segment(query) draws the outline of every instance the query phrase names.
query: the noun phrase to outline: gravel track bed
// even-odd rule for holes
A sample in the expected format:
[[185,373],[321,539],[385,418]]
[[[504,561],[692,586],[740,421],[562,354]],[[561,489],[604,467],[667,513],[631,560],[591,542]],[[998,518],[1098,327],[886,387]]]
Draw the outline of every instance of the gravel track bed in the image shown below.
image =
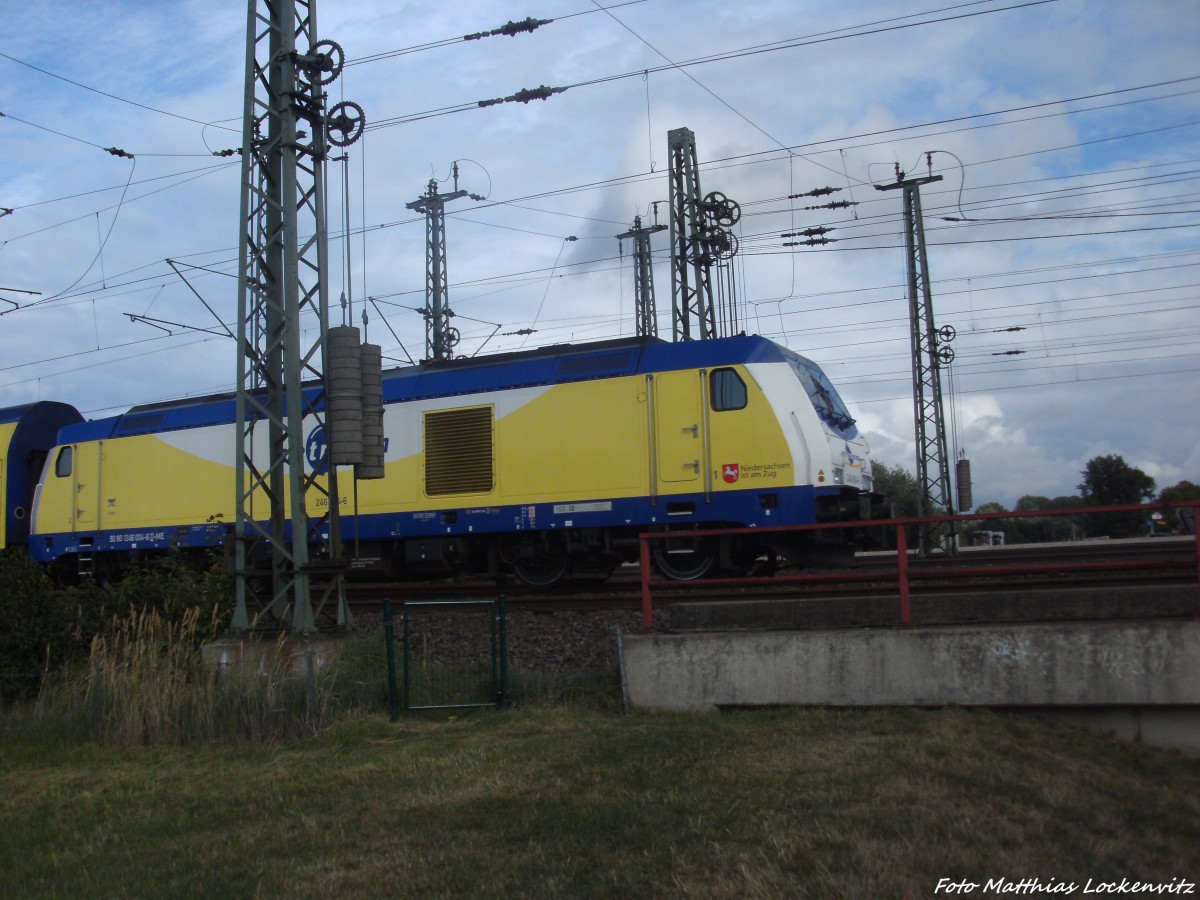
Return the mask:
[[[550,611],[509,610],[507,617],[507,644],[510,669],[568,672],[613,670],[617,665],[617,631],[642,632],[642,613],[636,610],[586,610]],[[488,611],[439,610],[435,607],[413,614],[410,619],[409,651],[441,664],[449,664],[483,660],[490,656],[491,632]],[[668,612],[655,613],[656,627],[664,626]],[[396,640],[401,641],[401,627],[397,621]]]

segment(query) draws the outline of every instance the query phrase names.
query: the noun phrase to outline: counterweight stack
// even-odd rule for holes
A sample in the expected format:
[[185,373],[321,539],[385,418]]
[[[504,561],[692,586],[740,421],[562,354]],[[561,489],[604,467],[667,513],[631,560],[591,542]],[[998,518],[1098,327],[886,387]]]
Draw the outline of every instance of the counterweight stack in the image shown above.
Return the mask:
[[351,326],[341,326],[329,329],[329,365],[327,373],[327,395],[329,452],[333,465],[357,465],[363,462],[363,421],[364,405],[362,367],[362,347],[358,328]]
[[360,343],[360,330],[352,325],[330,328],[330,359],[327,380],[329,435],[329,452],[334,466],[355,466],[355,478],[367,480],[382,478],[384,445],[382,376],[382,353],[379,345]]
[[362,432],[362,461],[356,466],[355,475],[359,480],[375,480],[384,478],[384,458],[385,444],[383,420],[384,416],[382,378],[382,351],[380,345],[365,343],[361,345],[361,384],[363,409]]

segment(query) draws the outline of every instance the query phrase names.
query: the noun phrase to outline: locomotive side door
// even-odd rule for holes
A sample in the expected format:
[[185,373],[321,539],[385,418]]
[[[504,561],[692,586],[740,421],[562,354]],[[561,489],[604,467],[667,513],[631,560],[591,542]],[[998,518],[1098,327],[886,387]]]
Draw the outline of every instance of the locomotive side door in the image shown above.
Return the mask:
[[695,371],[664,372],[654,379],[656,469],[660,481],[670,485],[698,481],[703,464],[704,426],[701,405],[701,376]]
[[101,464],[103,456],[103,441],[89,442],[75,444],[75,457],[73,469],[75,514],[74,519],[74,531],[93,531],[98,527],[101,498]]

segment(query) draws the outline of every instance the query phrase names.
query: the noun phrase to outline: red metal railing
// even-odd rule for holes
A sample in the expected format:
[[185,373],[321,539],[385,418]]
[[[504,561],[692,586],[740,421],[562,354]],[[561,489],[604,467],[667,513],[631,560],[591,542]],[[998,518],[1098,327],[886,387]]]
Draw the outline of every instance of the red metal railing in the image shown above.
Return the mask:
[[[639,535],[643,626],[652,631],[652,591],[654,587],[684,588],[691,586],[746,585],[750,584],[775,585],[794,583],[830,583],[895,580],[898,591],[900,626],[911,626],[910,590],[912,580],[922,574],[919,570],[924,560],[909,556],[906,527],[949,522],[959,523],[1008,519],[1027,519],[1141,511],[1149,514],[1174,509],[1200,509],[1200,500],[1167,504],[1135,504],[1021,512],[980,513],[964,515],[830,523],[778,527],[646,532]],[[897,564],[894,569],[873,569],[869,572],[845,572],[762,578],[720,578],[679,581],[653,578],[650,542],[670,539],[714,537],[725,535],[759,535],[772,532],[798,532],[838,528],[894,528]],[[993,564],[986,566],[960,566],[936,571],[938,578],[965,578],[983,575],[1011,575],[1077,571],[1098,571],[1147,566],[1147,561],[1109,561],[1044,564]],[[1191,567],[1200,589],[1200,532],[1193,525],[1193,545],[1190,559],[1161,561],[1164,566]]]

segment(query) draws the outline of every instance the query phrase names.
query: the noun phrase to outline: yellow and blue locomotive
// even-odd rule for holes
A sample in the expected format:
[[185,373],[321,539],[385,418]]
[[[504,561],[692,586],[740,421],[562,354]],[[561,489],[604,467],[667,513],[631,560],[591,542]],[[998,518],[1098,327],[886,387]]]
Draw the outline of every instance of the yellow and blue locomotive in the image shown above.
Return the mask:
[[[872,518],[882,507],[873,487],[867,445],[832,385],[814,362],[759,336],[676,343],[639,338],[430,363],[390,370],[384,376],[385,477],[343,489],[341,523],[351,565],[397,577],[463,572],[515,576],[534,585],[548,585],[565,578],[605,578],[618,563],[637,558],[637,533],[655,528],[678,532],[677,540],[656,542],[655,563],[666,576],[681,579],[700,578],[719,568],[746,569],[764,553],[794,554],[793,547],[738,536],[706,541],[686,536],[700,528],[757,527]],[[229,539],[235,514],[236,403],[232,394],[135,408],[118,417],[63,426],[48,453],[38,490],[29,548],[34,558],[87,571],[137,555],[217,547]],[[323,437],[306,429],[307,464],[321,466]]]

